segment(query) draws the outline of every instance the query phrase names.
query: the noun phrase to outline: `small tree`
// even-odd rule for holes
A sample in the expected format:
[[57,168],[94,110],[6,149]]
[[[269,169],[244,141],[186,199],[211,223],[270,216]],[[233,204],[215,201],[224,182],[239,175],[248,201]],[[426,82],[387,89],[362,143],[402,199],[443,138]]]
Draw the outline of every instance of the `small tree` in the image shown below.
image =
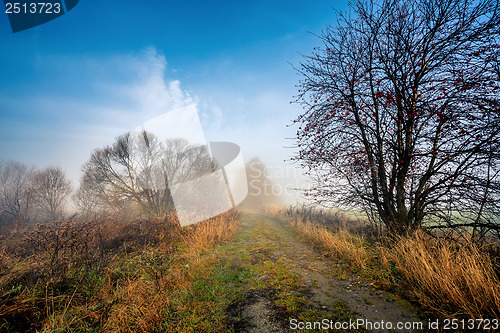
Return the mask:
[[35,173],[32,185],[34,204],[38,210],[38,212],[42,221],[55,221],[63,218],[64,216],[65,205],[72,191],[71,183],[67,178],[63,170],[59,167],[55,166],[51,166],[41,171]]
[[84,175],[80,182],[80,187],[77,189],[72,197],[72,200],[76,207],[78,211],[78,218],[81,220],[90,220],[96,217],[97,214],[103,214],[110,213],[106,204],[100,199],[104,195],[99,193],[99,187],[94,184],[89,178]]
[[33,212],[33,200],[32,181],[35,170],[15,161],[3,162],[0,161],[0,222],[5,225],[15,223],[15,228],[22,228],[30,219]]
[[499,166],[500,120],[500,86],[499,53],[500,16],[498,0],[386,0],[381,2],[355,1],[349,14],[340,14],[337,27],[328,27],[319,37],[324,44],[305,60],[297,70],[303,78],[299,83],[299,93],[296,101],[304,106],[304,113],[294,121],[299,124],[297,135],[298,152],[295,158],[307,169],[316,182],[307,194],[320,204],[364,208],[371,216],[384,224],[391,233],[402,233],[419,228],[427,222],[436,227],[472,227],[475,233],[483,235],[489,230],[498,230],[497,218],[500,200]]

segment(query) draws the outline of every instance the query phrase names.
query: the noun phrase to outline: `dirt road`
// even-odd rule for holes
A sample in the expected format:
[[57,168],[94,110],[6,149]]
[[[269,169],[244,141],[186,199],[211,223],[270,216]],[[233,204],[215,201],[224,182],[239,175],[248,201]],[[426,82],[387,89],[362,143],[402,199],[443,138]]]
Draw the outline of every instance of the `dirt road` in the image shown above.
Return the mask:
[[[246,214],[243,219],[241,232],[235,237],[234,241],[220,249],[218,255],[220,259],[246,272],[248,276],[242,286],[239,298],[232,303],[228,309],[230,316],[230,325],[235,332],[305,332],[330,331],[341,332],[348,331],[399,332],[418,331],[419,325],[425,328],[426,321],[418,317],[415,309],[395,296],[376,289],[359,277],[351,274],[333,259],[326,258],[313,249],[311,245],[279,219],[265,215]],[[397,328],[402,324],[413,329],[407,330]]]

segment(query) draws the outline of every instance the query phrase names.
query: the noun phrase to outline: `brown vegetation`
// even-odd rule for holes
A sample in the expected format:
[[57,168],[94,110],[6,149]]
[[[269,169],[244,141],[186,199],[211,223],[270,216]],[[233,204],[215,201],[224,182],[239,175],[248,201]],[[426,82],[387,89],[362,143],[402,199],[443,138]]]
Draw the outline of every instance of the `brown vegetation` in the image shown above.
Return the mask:
[[428,307],[444,314],[456,312],[456,316],[465,315],[474,318],[483,318],[500,317],[500,281],[495,271],[495,267],[489,255],[473,245],[457,244],[431,238],[420,232],[410,237],[403,237],[398,241],[397,246],[393,246],[390,257],[401,274],[419,297],[420,302]]
[[383,237],[376,237],[365,229],[359,228],[359,220],[352,223],[337,213],[312,211],[304,209],[281,209],[281,216],[287,216],[287,220],[302,234],[333,256],[339,259],[381,288],[390,289],[418,302],[425,308],[442,316],[454,318],[500,318],[500,281],[498,273],[500,268],[486,250],[473,244],[442,239],[420,232],[390,240]]
[[200,305],[188,304],[186,298],[178,295],[189,292],[196,277],[207,273],[214,259],[200,257],[204,250],[228,238],[235,232],[238,213],[233,211],[185,228],[180,228],[173,218],[140,220],[124,222],[114,219],[86,222],[65,221],[39,225],[35,229],[2,237],[0,254],[0,331],[82,331],[121,332],[176,331],[180,324],[175,314]]

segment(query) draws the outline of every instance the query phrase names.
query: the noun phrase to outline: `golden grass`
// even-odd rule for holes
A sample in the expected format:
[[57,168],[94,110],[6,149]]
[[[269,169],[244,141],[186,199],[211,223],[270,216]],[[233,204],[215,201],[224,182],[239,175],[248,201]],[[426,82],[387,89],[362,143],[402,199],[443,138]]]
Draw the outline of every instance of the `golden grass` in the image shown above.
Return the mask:
[[280,215],[284,213],[286,211],[287,207],[282,205],[266,205],[264,208],[264,212],[268,214],[275,215]]
[[209,311],[207,307],[194,302],[190,303],[181,302],[175,297],[175,293],[184,292],[189,294],[193,283],[199,276],[209,275],[211,267],[216,259],[212,257],[201,257],[197,255],[231,237],[236,231],[238,214],[225,214],[185,228],[181,237],[182,246],[184,250],[176,256],[170,263],[167,271],[162,270],[161,267],[150,267],[149,276],[159,276],[158,281],[143,276],[137,279],[126,281],[124,285],[117,290],[112,290],[112,299],[119,299],[118,303],[113,306],[102,328],[103,332],[150,332],[157,331],[168,332],[185,331],[191,329],[183,326],[181,322],[167,319],[172,311],[182,313]]
[[235,213],[233,214],[223,214],[206,221],[192,225],[186,228],[186,231],[182,237],[182,241],[186,245],[190,252],[198,253],[206,249],[210,248],[217,243],[227,239],[233,235],[237,228],[236,222],[240,216]]
[[368,259],[368,254],[364,245],[365,242],[364,237],[350,233],[347,229],[341,229],[337,232],[333,233],[324,227],[318,226],[308,222],[306,223],[299,223],[295,226],[299,231],[315,242],[319,244],[336,257],[354,265],[362,269],[366,268]]
[[[198,318],[201,325],[207,325],[209,314],[213,309],[195,296],[194,285],[207,276],[213,275],[213,267],[217,261],[215,256],[205,254],[206,250],[231,237],[237,231],[238,212],[232,211],[185,228],[145,221],[141,224],[122,225],[117,220],[116,225],[120,232],[112,231],[111,224],[101,224],[99,231],[102,237],[100,252],[106,253],[101,257],[95,257],[90,266],[74,265],[73,261],[68,261],[67,269],[58,276],[51,274],[36,275],[32,270],[36,268],[25,259],[14,261],[15,254],[2,255],[2,261],[9,261],[4,264],[12,277],[19,269],[36,277],[37,281],[34,285],[28,285],[23,282],[10,282],[4,278],[0,290],[4,294],[13,283],[22,283],[21,292],[8,296],[12,304],[7,306],[0,304],[0,319],[15,320],[16,313],[37,314],[31,329],[41,332],[77,332],[88,331],[111,332],[171,332],[196,330]],[[0,322],[0,330],[19,327],[17,322]],[[35,252],[30,260],[47,258],[44,252]],[[187,313],[192,314],[192,321],[176,318]],[[214,325],[216,331],[221,329],[223,323],[220,319]],[[64,289],[60,289],[59,285],[64,285]],[[47,281],[47,276],[54,278]],[[21,265],[17,269],[14,264]]]
[[422,306],[449,318],[500,318],[500,281],[495,271],[495,264],[488,254],[469,244],[459,244],[455,242],[435,239],[421,232],[415,233],[411,236],[401,237],[395,241],[389,241],[369,244],[362,235],[351,232],[344,226],[335,231],[315,224],[313,216],[306,219],[293,215],[287,218],[293,227],[334,256],[348,263],[350,267],[356,269],[366,277],[386,287],[399,287],[400,291],[404,290],[404,294],[417,298]]
[[456,315],[466,315],[473,318],[491,318],[491,316],[500,317],[500,282],[496,275],[492,261],[488,254],[479,251],[475,246],[469,245],[457,246],[453,244],[442,242],[438,242],[417,231],[413,236],[398,239],[398,244],[392,248],[392,258],[401,273],[412,287],[413,291],[418,295],[421,303],[443,314],[447,314],[457,309]]

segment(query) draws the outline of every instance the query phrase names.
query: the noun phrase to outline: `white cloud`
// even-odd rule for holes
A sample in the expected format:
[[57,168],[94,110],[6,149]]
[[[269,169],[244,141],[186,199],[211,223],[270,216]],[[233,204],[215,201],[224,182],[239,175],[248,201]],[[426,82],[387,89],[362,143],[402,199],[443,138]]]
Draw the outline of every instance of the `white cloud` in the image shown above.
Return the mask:
[[122,90],[123,94],[130,97],[133,104],[137,111],[145,115],[157,115],[164,112],[187,106],[193,104],[193,100],[189,94],[181,89],[179,80],[174,80],[167,82],[164,78],[167,67],[167,63],[164,55],[160,54],[154,49],[150,47],[144,54],[135,65],[138,68],[132,68],[132,70],[137,72],[138,78],[135,82],[131,82],[124,86]]
[[174,109],[191,105],[194,101],[190,94],[183,90],[179,80],[166,80],[167,64],[165,57],[152,47],[136,54],[119,55],[107,57],[53,58],[40,60],[57,69],[54,73],[49,87],[40,87],[39,93],[21,98],[0,94],[0,104],[4,110],[10,110],[0,115],[0,145],[3,159],[14,159],[29,164],[35,164],[42,166],[55,163],[64,167],[75,181],[79,179],[81,165],[89,158],[93,149],[102,147],[113,143],[115,137],[133,129],[154,117]]

